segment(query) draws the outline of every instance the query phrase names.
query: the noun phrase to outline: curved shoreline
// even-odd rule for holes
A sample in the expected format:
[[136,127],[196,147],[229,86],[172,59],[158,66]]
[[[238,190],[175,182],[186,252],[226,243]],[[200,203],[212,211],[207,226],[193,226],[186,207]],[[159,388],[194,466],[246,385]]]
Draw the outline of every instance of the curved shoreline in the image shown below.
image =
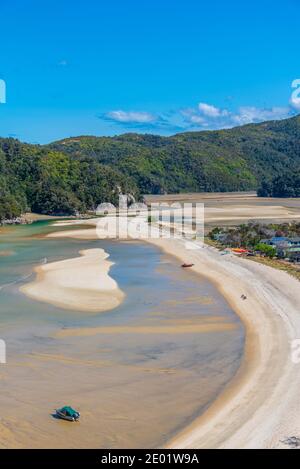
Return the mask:
[[68,259],[39,266],[35,268],[36,276],[35,280],[20,287],[20,291],[32,299],[48,303],[61,308],[80,311],[84,311],[92,313],[107,311],[117,307],[123,300],[125,295],[119,288],[116,282],[109,275],[109,271],[113,263],[106,259],[110,256],[102,249],[91,249],[79,251],[80,257]]
[[[297,309],[300,304],[299,282],[286,274],[265,266],[231,256],[221,257],[219,252],[207,247],[190,251],[185,249],[184,242],[160,239],[150,241],[181,260],[195,262],[194,270],[212,281],[244,323],[246,330],[245,353],[239,370],[233,379],[207,410],[190,425],[172,438],[167,447],[172,448],[271,448],[284,446],[282,441],[289,436],[300,434],[300,424],[293,412],[296,405],[300,410],[300,400],[298,393],[300,382],[300,368],[291,361],[290,340],[300,336],[300,320]],[[281,298],[280,283],[287,291],[292,290],[291,298]],[[243,292],[248,296],[248,301],[242,301],[240,296]],[[289,304],[294,299],[295,304]]]
[[[272,448],[285,447],[282,441],[288,437],[300,435],[300,421],[297,417],[297,411],[300,411],[300,366],[293,363],[291,359],[291,341],[300,337],[300,293],[299,282],[284,272],[231,255],[223,256],[213,248],[206,246],[187,251],[184,240],[164,239],[144,239],[183,261],[195,263],[193,270],[212,281],[244,323],[246,330],[245,352],[241,366],[233,379],[207,410],[190,425],[178,434],[168,443],[167,448]],[[94,236],[98,239],[96,230],[81,230],[75,234],[84,239]],[[64,232],[63,236],[73,237],[74,232]],[[241,294],[247,294],[247,301],[241,301]]]

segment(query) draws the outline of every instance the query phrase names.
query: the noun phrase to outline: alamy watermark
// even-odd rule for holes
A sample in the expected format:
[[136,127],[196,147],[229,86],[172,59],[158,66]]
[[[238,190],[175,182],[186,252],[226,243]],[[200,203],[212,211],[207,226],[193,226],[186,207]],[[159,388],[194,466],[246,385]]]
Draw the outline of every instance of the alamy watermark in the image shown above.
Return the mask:
[[2,79],[0,79],[0,104],[5,104],[6,102],[6,82]]
[[6,344],[4,340],[2,339],[0,339],[0,364],[6,364]]
[[290,103],[293,107],[294,108],[298,110],[300,109],[300,79],[294,79],[291,86],[294,90],[291,95],[290,102]]
[[[96,214],[100,217],[97,224],[97,234],[99,238],[104,239],[108,238],[113,239],[157,239],[161,238],[168,239],[183,239],[188,242],[195,241],[203,243],[204,237],[204,203],[152,203],[149,205],[142,203],[133,203],[129,206],[127,196],[121,195],[119,201],[119,207],[116,207],[112,204],[106,203],[101,204],[97,207]],[[196,247],[195,243],[190,243],[185,246],[191,250]]]
[[300,339],[295,339],[291,341],[291,360],[293,364],[300,364]]

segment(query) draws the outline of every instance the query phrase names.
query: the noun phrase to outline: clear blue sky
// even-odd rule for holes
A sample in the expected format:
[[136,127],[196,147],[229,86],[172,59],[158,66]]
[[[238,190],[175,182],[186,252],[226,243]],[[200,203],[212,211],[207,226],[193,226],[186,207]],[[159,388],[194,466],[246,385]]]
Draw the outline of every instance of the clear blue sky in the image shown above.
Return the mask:
[[299,44],[300,1],[294,0],[254,0],[250,1],[222,0],[72,0],[1,0],[0,59],[0,78],[5,80],[7,88],[7,103],[0,105],[0,136],[14,136],[26,141],[42,143],[69,136],[86,134],[101,135],[112,135],[129,131],[150,132],[167,135],[180,131],[224,127],[273,118],[283,118],[298,111],[289,105],[292,81],[300,77]]

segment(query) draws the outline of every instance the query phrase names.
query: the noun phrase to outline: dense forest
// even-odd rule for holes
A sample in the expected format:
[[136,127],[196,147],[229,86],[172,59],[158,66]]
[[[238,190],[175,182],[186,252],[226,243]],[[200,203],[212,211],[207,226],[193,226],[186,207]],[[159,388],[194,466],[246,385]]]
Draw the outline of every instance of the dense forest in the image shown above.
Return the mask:
[[44,214],[73,214],[95,208],[99,203],[106,201],[114,203],[118,202],[119,192],[130,193],[138,198],[140,193],[134,182],[118,171],[98,163],[95,159],[84,157],[75,159],[68,155],[50,150],[37,145],[26,145],[12,139],[0,139],[0,220],[13,218],[28,210]]
[[138,199],[142,193],[164,193],[196,191],[225,191],[254,190],[258,188],[261,195],[273,196],[299,196],[300,140],[300,116],[289,119],[253,124],[226,130],[181,133],[170,137],[149,135],[129,134],[113,137],[73,137],[44,146],[25,144],[13,139],[0,139],[0,219],[15,217],[26,210],[51,214],[70,214],[95,208],[102,201],[116,203],[120,191],[133,194]]
[[287,171],[293,172],[300,169],[300,116],[286,120],[266,122],[259,124],[252,124],[236,128],[216,131],[189,132],[167,137],[149,135],[127,134],[111,138],[84,137],[72,138],[51,144],[50,148],[79,158],[83,155],[92,157],[103,164],[116,168],[133,179],[139,187],[142,193],[169,193],[181,191],[223,191],[256,190],[264,179],[270,180]]
[[300,197],[300,169],[294,173],[290,172],[286,172],[282,175],[278,176],[272,180],[263,180],[258,190],[258,196],[265,197]]

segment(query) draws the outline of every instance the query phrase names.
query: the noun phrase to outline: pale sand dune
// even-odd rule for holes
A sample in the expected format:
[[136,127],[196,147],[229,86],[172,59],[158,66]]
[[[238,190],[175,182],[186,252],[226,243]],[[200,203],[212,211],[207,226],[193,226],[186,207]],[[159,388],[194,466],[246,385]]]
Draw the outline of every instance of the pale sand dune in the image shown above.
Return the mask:
[[102,249],[91,249],[80,252],[81,257],[69,259],[40,266],[36,268],[37,277],[33,282],[23,285],[20,289],[24,294],[36,300],[49,303],[58,307],[73,310],[93,312],[100,312],[112,309],[118,306],[122,301],[124,297],[124,293],[119,289],[117,283],[108,275],[110,268],[113,264],[107,260],[108,254]]
[[[97,236],[96,229],[93,228],[89,229],[85,228],[85,229],[74,230],[60,231],[48,234],[47,237],[52,238],[71,238],[75,239],[92,240],[97,239]],[[57,226],[61,226],[63,225],[59,225]]]
[[[177,257],[180,263],[184,261],[195,263],[193,270],[213,281],[246,325],[246,339],[244,360],[240,369],[233,381],[202,416],[169,443],[169,447],[176,448],[275,448],[283,446],[282,440],[289,436],[300,436],[300,364],[294,364],[291,359],[291,341],[300,337],[300,293],[299,282],[284,272],[231,255],[221,257],[219,252],[207,246],[192,250],[187,250],[185,241],[165,239],[149,239],[148,241],[158,246],[168,253]],[[245,302],[241,300],[241,294],[246,294],[248,298]],[[82,232],[83,240],[87,234]]]
[[60,227],[71,226],[78,225],[82,224],[82,219],[76,220],[72,219],[74,220],[62,220],[64,221],[59,220],[52,223],[52,226],[56,227]]
[[225,208],[225,207],[218,208],[216,207],[207,207],[205,210],[205,220],[208,222],[220,221],[241,220],[255,220],[260,219],[267,220],[278,219],[283,220],[296,219],[300,218],[300,212],[297,213],[294,211],[282,206],[268,206],[270,207],[262,206],[252,206],[242,205],[237,207],[234,206]]

